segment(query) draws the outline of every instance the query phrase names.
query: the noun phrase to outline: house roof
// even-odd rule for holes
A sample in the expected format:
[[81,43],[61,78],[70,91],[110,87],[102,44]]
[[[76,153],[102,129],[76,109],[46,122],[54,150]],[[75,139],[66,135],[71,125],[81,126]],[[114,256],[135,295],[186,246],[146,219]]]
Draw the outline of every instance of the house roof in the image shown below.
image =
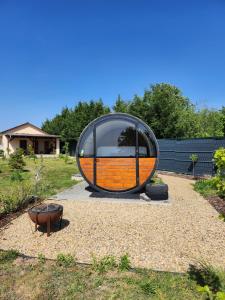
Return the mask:
[[[19,136],[32,136],[49,137],[60,137],[56,135],[52,135],[44,131],[38,127],[34,125],[29,122],[25,122],[27,123],[24,123],[0,132],[0,135],[4,135]],[[15,133],[14,130],[19,129],[21,127],[26,126],[26,125],[30,126],[40,131],[41,133],[42,134],[37,134],[21,133]]]

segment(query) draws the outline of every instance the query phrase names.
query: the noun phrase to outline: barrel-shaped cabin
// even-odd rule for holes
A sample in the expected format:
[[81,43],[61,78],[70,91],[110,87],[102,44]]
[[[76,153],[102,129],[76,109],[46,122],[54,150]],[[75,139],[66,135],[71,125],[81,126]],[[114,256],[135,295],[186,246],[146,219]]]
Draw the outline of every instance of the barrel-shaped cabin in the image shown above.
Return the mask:
[[78,142],[76,155],[80,172],[91,187],[98,191],[102,191],[110,193],[129,193],[141,190],[153,175],[157,164],[158,150],[158,145],[154,134],[150,128],[141,120],[131,115],[120,113],[112,113],[98,118],[91,122],[83,131]]

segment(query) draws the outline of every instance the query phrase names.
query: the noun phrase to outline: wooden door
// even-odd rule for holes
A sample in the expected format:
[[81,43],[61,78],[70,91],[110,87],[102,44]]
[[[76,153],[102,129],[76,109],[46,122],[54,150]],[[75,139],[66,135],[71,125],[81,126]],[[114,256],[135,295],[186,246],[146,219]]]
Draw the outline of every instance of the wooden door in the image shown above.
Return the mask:
[[109,190],[116,191],[120,191],[130,189],[136,187],[136,158],[118,158],[112,157],[114,158],[96,158],[96,184],[100,187]]
[[[136,161],[136,129],[135,125],[127,121],[122,120],[120,121],[116,120],[111,122],[104,123],[96,126],[94,135],[95,137],[95,184],[101,188],[111,191],[120,191],[132,189],[137,186],[136,170],[137,166]],[[110,126],[111,132],[109,129]]]

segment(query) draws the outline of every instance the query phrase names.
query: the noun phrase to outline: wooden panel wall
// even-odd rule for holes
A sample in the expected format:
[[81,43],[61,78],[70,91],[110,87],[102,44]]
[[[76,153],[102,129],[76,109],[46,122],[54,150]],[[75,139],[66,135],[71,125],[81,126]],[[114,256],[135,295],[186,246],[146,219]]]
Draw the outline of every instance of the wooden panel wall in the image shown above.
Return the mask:
[[[119,190],[117,191],[133,188],[136,186],[136,158],[96,158],[96,184],[100,187],[110,190],[114,191]],[[156,158],[139,158],[139,179],[140,185],[145,182],[152,172],[155,164]],[[93,184],[94,177],[93,173],[94,167],[94,158],[80,158],[80,165],[86,178]]]
[[97,182],[96,182],[98,186],[109,190],[125,190],[136,186],[136,158],[97,158],[96,164],[97,176]]
[[144,183],[150,175],[153,170],[155,164],[156,158],[139,158],[139,181],[140,185]]
[[81,168],[84,174],[88,180],[92,183],[93,183],[94,178],[93,173],[94,175],[93,169],[94,171],[94,158],[79,158]]

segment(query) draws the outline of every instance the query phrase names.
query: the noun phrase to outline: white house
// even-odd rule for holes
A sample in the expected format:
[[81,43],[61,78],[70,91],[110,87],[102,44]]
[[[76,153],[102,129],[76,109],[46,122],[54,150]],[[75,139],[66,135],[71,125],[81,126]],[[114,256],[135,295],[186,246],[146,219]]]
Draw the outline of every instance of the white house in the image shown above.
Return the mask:
[[3,150],[6,157],[10,154],[14,152],[18,148],[22,148],[26,154],[29,144],[33,149],[35,154],[40,154],[56,156],[60,154],[60,141],[59,136],[49,134],[45,132],[36,126],[28,122],[6,130],[0,133],[0,149]]

